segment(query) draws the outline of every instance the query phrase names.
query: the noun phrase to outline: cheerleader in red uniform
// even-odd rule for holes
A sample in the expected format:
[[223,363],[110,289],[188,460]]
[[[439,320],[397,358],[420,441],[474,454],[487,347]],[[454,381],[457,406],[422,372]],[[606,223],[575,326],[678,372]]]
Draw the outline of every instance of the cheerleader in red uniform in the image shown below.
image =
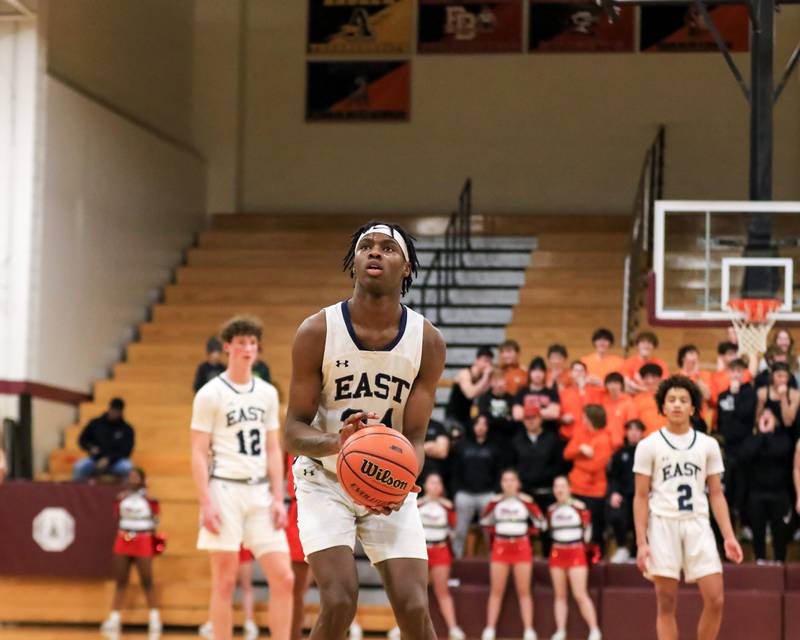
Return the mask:
[[485,509],[481,523],[487,528],[492,540],[490,571],[490,593],[487,606],[487,625],[482,634],[481,640],[495,640],[495,629],[509,575],[513,571],[514,578],[524,629],[523,640],[538,640],[533,627],[534,607],[531,594],[532,552],[530,537],[547,526],[541,512],[530,496],[520,493],[521,484],[517,471],[510,469],[503,472],[501,479],[502,494],[495,497]]
[[159,509],[158,502],[147,495],[145,472],[139,468],[134,468],[128,473],[125,492],[120,493],[115,504],[115,514],[118,518],[118,531],[113,549],[112,566],[116,584],[110,615],[101,626],[101,630],[104,634],[116,637],[121,631],[121,619],[120,614],[129,578],[131,565],[135,564],[146,598],[149,611],[149,631],[152,636],[161,633],[162,625],[153,588],[152,567],[153,556],[157,554],[155,532],[158,521]]
[[591,515],[582,502],[572,498],[569,482],[565,476],[559,476],[554,479],[553,489],[556,500],[548,509],[547,520],[552,544],[549,562],[551,578],[554,590],[554,612],[557,630],[550,640],[565,640],[568,611],[568,591],[570,587],[583,617],[590,629],[588,640],[601,640],[602,635],[598,627],[595,609],[587,590],[588,574],[587,545],[591,539]]

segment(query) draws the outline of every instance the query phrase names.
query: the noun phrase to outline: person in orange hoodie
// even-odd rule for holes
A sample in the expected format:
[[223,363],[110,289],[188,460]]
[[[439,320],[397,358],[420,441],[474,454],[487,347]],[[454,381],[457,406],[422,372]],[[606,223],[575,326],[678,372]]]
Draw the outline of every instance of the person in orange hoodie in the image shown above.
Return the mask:
[[645,437],[661,428],[664,424],[664,418],[660,412],[655,399],[656,392],[661,381],[662,368],[655,364],[647,364],[642,367],[639,373],[644,383],[646,390],[637,394],[633,397],[634,417],[645,424]]
[[583,412],[586,428],[575,433],[564,451],[564,459],[573,461],[573,467],[568,476],[574,497],[583,502],[591,513],[592,527],[592,542],[602,551],[604,527],[605,496],[607,488],[606,466],[612,455],[611,441],[605,430],[606,424],[606,413],[602,406],[597,404],[590,404],[585,407]]
[[520,345],[514,340],[507,340],[499,345],[499,364],[504,374],[506,382],[506,387],[509,394],[513,395],[517,393],[519,389],[525,387],[528,381],[528,372],[520,366],[519,358],[520,350]]
[[571,439],[574,433],[583,428],[583,411],[585,406],[589,404],[597,404],[601,402],[602,392],[598,387],[587,385],[587,374],[586,365],[579,359],[570,364],[570,373],[571,385],[565,388],[559,392],[561,410],[559,434],[562,440],[567,441]]
[[587,367],[588,376],[587,380],[588,384],[602,387],[606,375],[613,371],[621,372],[624,361],[620,356],[610,353],[609,350],[613,345],[614,341],[614,335],[609,329],[603,328],[598,328],[592,336],[592,342],[596,351],[581,358],[581,359]]
[[570,371],[566,367],[568,357],[568,353],[566,347],[560,344],[555,343],[548,346],[547,357],[547,386],[558,386],[559,391],[571,385]]
[[625,424],[635,418],[635,409],[632,397],[623,391],[625,382],[623,375],[613,371],[605,377],[605,391],[602,396],[601,403],[605,410],[608,424],[606,428],[615,451],[623,445],[625,437]]
[[653,332],[642,332],[637,335],[634,342],[637,352],[633,355],[627,358],[623,364],[622,373],[625,379],[625,384],[626,390],[630,393],[637,393],[646,390],[639,374],[640,367],[651,363],[659,365],[662,369],[662,379],[667,378],[669,374],[667,366],[664,360],[653,356],[654,351],[658,346],[658,338]]

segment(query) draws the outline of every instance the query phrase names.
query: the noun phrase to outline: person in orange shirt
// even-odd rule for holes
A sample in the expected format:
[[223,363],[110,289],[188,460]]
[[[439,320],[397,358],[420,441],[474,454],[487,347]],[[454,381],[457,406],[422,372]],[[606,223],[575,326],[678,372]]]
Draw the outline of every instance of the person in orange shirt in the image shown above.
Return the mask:
[[596,387],[587,385],[586,381],[587,377],[586,365],[579,359],[570,364],[570,373],[571,385],[559,392],[561,408],[561,414],[560,418],[561,424],[559,432],[562,440],[568,441],[573,437],[574,433],[584,427],[583,418],[583,412],[586,405],[591,404],[599,404],[602,396],[601,390]]
[[597,404],[588,404],[584,409],[583,415],[586,428],[576,432],[564,451],[564,459],[573,461],[573,467],[568,476],[574,497],[582,501],[590,511],[592,523],[592,542],[602,550],[604,527],[605,496],[607,488],[606,466],[612,455],[611,441],[605,431],[606,423],[606,414],[602,406]]
[[596,351],[581,358],[581,360],[587,367],[588,376],[586,383],[597,386],[602,387],[606,375],[613,371],[621,372],[624,361],[620,356],[610,353],[609,350],[613,345],[614,341],[614,335],[609,329],[603,328],[598,328],[592,336],[592,342]]
[[507,392],[512,395],[516,394],[518,390],[526,386],[528,381],[528,372],[524,369],[520,367],[519,361],[520,345],[514,340],[507,340],[499,345],[499,361],[500,367],[503,371],[505,376]]
[[[688,378],[697,385],[700,390],[703,401],[701,410],[693,418],[693,428],[700,431],[708,431],[707,425],[711,424],[709,404],[712,397],[711,391],[712,379],[711,372],[700,369],[700,356],[698,348],[692,344],[688,344],[681,347],[678,351],[677,362],[680,368],[677,373]],[[698,416],[706,423],[701,426],[696,420]]]
[[653,363],[659,365],[663,370],[662,376],[665,380],[669,375],[666,363],[661,359],[653,356],[653,352],[658,346],[658,338],[653,332],[642,332],[636,336],[635,340],[636,354],[629,357],[624,361],[622,373],[625,379],[626,392],[637,393],[645,390],[643,383],[639,375],[640,368],[646,364]]
[[655,398],[656,392],[661,381],[662,372],[661,367],[655,364],[647,364],[640,369],[639,373],[644,383],[646,390],[637,394],[633,397],[634,417],[645,424],[645,437],[663,427],[665,420],[658,407]]
[[[724,341],[718,344],[718,353],[717,366],[718,370],[711,375],[710,389],[711,395],[710,401],[712,405],[716,407],[719,396],[730,388],[731,380],[729,368],[729,364],[738,358],[738,348],[736,344],[728,341]],[[743,373],[740,383],[745,384],[752,381],[752,374],[747,368]]]
[[601,403],[605,409],[608,423],[606,429],[611,440],[612,446],[615,451],[623,445],[625,437],[625,424],[634,418],[636,412],[632,397],[623,392],[625,381],[621,373],[613,372],[607,375],[605,379],[605,391],[602,396]]
[[548,367],[547,376],[547,386],[552,386],[557,383],[559,392],[572,384],[570,373],[566,366],[568,355],[567,348],[560,344],[552,344],[548,347],[547,356],[547,363]]

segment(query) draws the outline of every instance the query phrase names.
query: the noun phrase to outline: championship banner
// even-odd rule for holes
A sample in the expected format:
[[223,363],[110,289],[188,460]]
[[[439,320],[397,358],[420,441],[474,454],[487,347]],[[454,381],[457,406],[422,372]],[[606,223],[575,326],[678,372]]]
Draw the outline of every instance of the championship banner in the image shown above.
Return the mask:
[[410,63],[403,61],[387,61],[383,62],[309,62],[307,66],[306,119],[310,121],[381,120],[408,120],[410,109]]
[[495,0],[484,2],[448,0],[420,0],[418,27],[418,53],[519,53],[522,49],[522,32],[523,6],[521,0]]
[[0,528],[3,542],[0,546],[0,575],[37,575],[75,577],[110,577],[112,552],[117,526],[114,510],[114,501],[121,488],[117,486],[98,486],[68,483],[26,482],[10,482],[0,485]]
[[618,52],[633,52],[635,45],[635,15],[633,7],[620,7],[617,22],[610,22],[602,7],[593,2],[561,0],[532,0],[530,4],[529,19],[529,51],[547,53]]
[[[640,49],[644,52],[717,52],[718,49],[701,13],[693,6],[668,6],[662,7],[648,6],[641,9],[641,37]],[[747,52],[749,48],[749,14],[746,6],[709,6],[707,9],[712,20],[731,52]]]
[[308,47],[308,54],[391,54],[408,53],[410,48],[413,0],[309,0]]

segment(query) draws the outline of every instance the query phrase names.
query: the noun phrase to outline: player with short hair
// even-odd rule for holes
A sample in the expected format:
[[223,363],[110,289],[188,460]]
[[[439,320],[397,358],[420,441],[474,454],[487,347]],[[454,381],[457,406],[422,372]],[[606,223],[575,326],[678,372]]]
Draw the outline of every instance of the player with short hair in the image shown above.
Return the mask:
[[278,394],[273,385],[251,375],[252,364],[257,357],[262,328],[258,319],[240,316],[232,319],[223,326],[221,335],[228,360],[227,370],[204,385],[195,396],[191,426],[192,472],[201,507],[201,524],[197,548],[209,550],[212,579],[210,614],[215,640],[229,640],[232,636],[232,597],[236,582],[241,544],[252,552],[264,572],[270,587],[270,636],[279,640],[288,640],[292,614],[293,577],[285,532],[286,512],[283,502],[283,456],[279,439]]
[[285,432],[287,450],[298,457],[293,466],[297,497],[300,538],[320,592],[320,613],[310,636],[311,640],[342,640],[356,611],[359,585],[353,549],[357,536],[382,579],[403,638],[433,640],[435,636],[428,608],[428,568],[426,542],[414,492],[402,501],[377,511],[355,504],[339,484],[335,472],[337,456],[344,440],[373,419],[402,432],[414,446],[421,470],[424,459],[424,442],[434,402],[437,384],[444,368],[445,345],[440,333],[425,318],[400,303],[419,267],[412,237],[397,225],[374,221],[356,231],[343,263],[355,281],[353,297],[326,308],[305,320],[298,330],[293,347],[293,369]]
[[714,640],[717,636],[722,619],[723,591],[722,566],[709,519],[709,503],[723,537],[726,556],[737,564],[742,561],[742,550],[734,535],[721,482],[721,475],[724,469],[719,444],[712,438],[691,428],[691,417],[702,404],[702,395],[696,384],[684,376],[676,375],[661,382],[655,399],[666,424],[640,442],[635,452],[634,467],[636,487],[634,506],[638,568],[654,582],[657,601],[657,635],[660,640],[677,640],[676,604],[679,580],[682,571],[686,582],[697,582],[704,605],[697,632],[697,640]]

